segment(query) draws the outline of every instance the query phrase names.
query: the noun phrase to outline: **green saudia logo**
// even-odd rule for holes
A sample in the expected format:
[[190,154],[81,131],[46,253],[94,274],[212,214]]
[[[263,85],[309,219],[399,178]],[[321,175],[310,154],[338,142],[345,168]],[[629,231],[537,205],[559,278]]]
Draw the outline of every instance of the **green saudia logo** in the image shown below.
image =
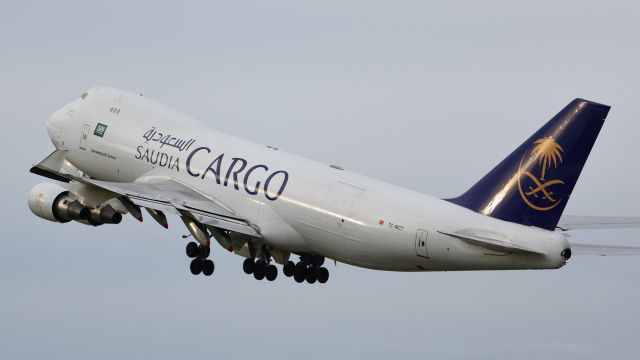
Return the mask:
[[103,137],[105,132],[106,132],[107,126],[107,125],[100,123],[98,123],[94,131],[94,135],[96,136]]

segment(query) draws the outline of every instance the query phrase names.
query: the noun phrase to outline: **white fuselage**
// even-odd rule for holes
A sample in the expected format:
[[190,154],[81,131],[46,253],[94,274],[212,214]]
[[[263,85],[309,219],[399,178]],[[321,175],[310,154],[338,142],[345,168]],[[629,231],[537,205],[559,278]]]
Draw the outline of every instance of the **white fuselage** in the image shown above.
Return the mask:
[[[432,271],[502,269],[537,269],[562,267],[566,261],[560,254],[568,245],[565,236],[559,233],[503,221],[479,214],[446,201],[368,178],[357,174],[218,132],[170,107],[138,95],[109,88],[92,88],[85,99],[79,98],[57,111],[47,123],[49,134],[55,146],[66,151],[68,161],[91,178],[116,182],[131,182],[152,172],[157,175],[170,176],[218,200],[233,210],[236,215],[256,225],[267,244],[286,251],[315,253],[343,262],[367,268],[403,271]],[[455,233],[467,230],[490,233],[544,255],[500,252],[468,243],[444,233]],[[98,123],[106,125],[104,132],[97,130]]]

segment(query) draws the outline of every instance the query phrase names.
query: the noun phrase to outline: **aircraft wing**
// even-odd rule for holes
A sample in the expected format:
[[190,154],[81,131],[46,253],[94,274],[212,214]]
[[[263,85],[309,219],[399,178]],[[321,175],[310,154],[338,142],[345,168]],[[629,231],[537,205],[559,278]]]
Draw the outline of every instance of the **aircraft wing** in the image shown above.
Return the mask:
[[198,221],[204,224],[243,234],[260,237],[258,228],[254,225],[236,215],[233,210],[217,200],[173,178],[166,176],[150,174],[141,177],[130,183],[126,183],[102,181],[66,173],[62,171],[65,160],[65,151],[57,150],[44,160],[31,168],[30,172],[64,182],[76,181],[101,188],[126,197],[136,205],[157,210],[176,213],[187,212]]
[[161,208],[168,212],[188,211],[198,222],[227,230],[254,236],[259,236],[257,229],[246,221],[238,216],[229,208],[217,200],[200,192],[193,188],[170,177],[150,176],[144,176],[131,183],[120,183],[90,180],[91,184],[128,197],[134,204],[145,207],[152,208],[157,210]]
[[623,217],[601,216],[574,216],[568,215],[561,218],[557,226],[557,228],[563,231],[586,229],[600,229],[623,228],[633,228],[640,227],[640,217]]

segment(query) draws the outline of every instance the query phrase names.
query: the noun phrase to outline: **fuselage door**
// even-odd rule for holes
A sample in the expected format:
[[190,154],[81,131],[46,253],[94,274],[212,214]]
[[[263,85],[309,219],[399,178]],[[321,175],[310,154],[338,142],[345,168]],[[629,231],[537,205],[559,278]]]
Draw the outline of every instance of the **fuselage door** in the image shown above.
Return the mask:
[[427,250],[428,238],[428,232],[424,230],[418,230],[416,234],[415,241],[415,245],[416,255],[421,257],[428,258],[429,258]]
[[82,150],[86,150],[87,142],[91,127],[90,124],[84,124],[82,130],[79,148]]

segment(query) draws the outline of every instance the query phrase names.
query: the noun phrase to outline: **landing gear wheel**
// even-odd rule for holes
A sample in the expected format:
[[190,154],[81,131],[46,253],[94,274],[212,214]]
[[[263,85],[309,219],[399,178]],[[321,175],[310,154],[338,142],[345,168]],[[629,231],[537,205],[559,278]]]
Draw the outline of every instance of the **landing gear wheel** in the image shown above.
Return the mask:
[[301,283],[305,281],[305,273],[304,268],[298,267],[296,267],[295,271],[293,276],[295,281],[298,283]]
[[305,275],[306,281],[310,284],[312,284],[316,282],[317,278],[317,272],[315,268],[308,268]]
[[194,242],[189,242],[186,247],[186,255],[190,258],[195,258],[197,255],[198,257],[199,251],[198,244],[197,244]]
[[314,267],[318,268],[324,264],[325,259],[323,256],[315,255],[312,258],[312,263]]
[[202,264],[202,273],[206,276],[210,276],[213,274],[215,266],[212,260],[204,260]]
[[295,265],[292,261],[288,261],[283,267],[283,272],[286,277],[290,277],[294,275],[295,271]]
[[320,267],[317,272],[317,274],[318,282],[323,284],[327,282],[329,278],[329,273],[328,269],[324,268],[325,267]]
[[311,255],[309,254],[302,254],[300,257],[300,263],[302,263],[304,265],[308,265],[311,263],[312,259]]
[[254,272],[255,266],[256,265],[254,259],[248,258],[244,260],[243,265],[243,271],[247,274],[251,274]]
[[263,260],[258,260],[254,269],[253,275],[256,280],[260,280],[264,279],[266,271],[266,265]]
[[194,259],[193,261],[192,259],[190,266],[190,270],[193,275],[197,275],[201,273],[203,268],[203,261],[200,259]]
[[209,257],[211,249],[207,246],[201,246],[200,248],[200,252],[199,256],[203,259],[205,259]]
[[268,265],[265,270],[265,276],[268,281],[273,281],[277,278],[278,272],[278,271],[275,265]]

